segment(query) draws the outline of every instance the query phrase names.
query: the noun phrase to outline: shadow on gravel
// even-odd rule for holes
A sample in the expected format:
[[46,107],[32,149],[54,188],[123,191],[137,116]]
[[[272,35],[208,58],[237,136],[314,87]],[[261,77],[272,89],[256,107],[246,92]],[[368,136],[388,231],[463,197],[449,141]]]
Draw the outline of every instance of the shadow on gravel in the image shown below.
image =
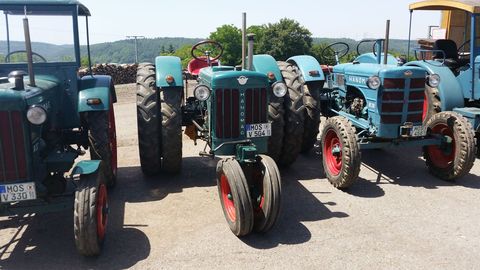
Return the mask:
[[398,149],[374,150],[367,150],[362,152],[362,157],[363,165],[362,170],[370,170],[377,175],[376,179],[367,179],[379,185],[387,183],[403,186],[422,187],[428,189],[435,189],[441,186],[460,186],[473,189],[480,189],[480,176],[472,174],[468,174],[461,178],[450,182],[439,179],[429,173],[422,155],[420,148],[398,148]]
[[343,212],[331,212],[327,206],[335,206],[336,202],[323,202],[317,198],[314,194],[321,194],[330,192],[312,192],[306,189],[298,180],[306,180],[320,178],[319,174],[323,174],[321,162],[308,156],[306,157],[300,157],[297,161],[291,168],[281,171],[282,179],[282,210],[276,224],[272,230],[265,234],[253,234],[241,239],[244,243],[254,248],[261,249],[268,249],[276,247],[281,244],[287,245],[300,244],[307,242],[311,239],[312,235],[306,226],[301,223],[305,222],[311,222],[320,221],[332,218],[344,218],[350,216]]
[[[103,253],[98,258],[85,258],[78,254],[74,244],[73,227],[73,211],[34,215],[26,218],[15,217],[0,223],[0,229],[9,228],[15,228],[15,234],[11,235],[11,242],[0,247],[0,268],[7,269],[123,269],[130,268],[138,262],[147,258],[150,253],[150,242],[146,235],[135,227],[141,227],[141,225],[124,225],[125,202],[118,197],[117,190],[112,190],[110,194],[110,211],[107,235],[104,245]],[[117,189],[123,189],[122,184],[127,180],[119,173]]]

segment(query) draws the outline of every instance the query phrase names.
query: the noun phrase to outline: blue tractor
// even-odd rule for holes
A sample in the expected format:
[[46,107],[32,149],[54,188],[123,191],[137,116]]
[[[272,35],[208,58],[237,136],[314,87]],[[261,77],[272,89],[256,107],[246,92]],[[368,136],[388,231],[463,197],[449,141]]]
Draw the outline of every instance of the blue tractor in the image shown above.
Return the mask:
[[340,64],[338,60],[350,50],[347,43],[334,43],[325,48],[323,54],[328,55],[333,53],[338,62],[332,69],[326,69],[324,73],[319,63],[312,56],[299,56],[293,57],[287,61],[298,66],[307,87],[312,88],[326,82],[327,87],[322,89],[319,100],[323,117],[327,117],[321,130],[321,147],[324,170],[329,181],[336,187],[341,189],[349,187],[357,178],[360,171],[361,159],[360,150],[399,146],[422,146],[427,167],[432,174],[443,179],[450,180],[463,176],[469,172],[474,163],[474,135],[470,122],[456,112],[445,111],[431,118],[427,123],[423,124],[423,116],[425,83],[431,87],[437,87],[442,79],[439,75],[428,75],[423,68],[410,66],[401,66],[395,57],[388,53],[388,35],[386,39],[362,41],[357,48],[367,42],[373,43],[373,52],[359,55],[352,63]]
[[449,35],[463,41],[459,44],[451,39],[442,39],[434,41],[433,49],[415,49],[415,55],[418,60],[405,64],[410,67],[421,67],[430,75],[439,75],[442,79],[437,87],[426,86],[425,98],[424,121],[428,120],[438,113],[446,111],[453,111],[466,117],[473,126],[476,136],[477,144],[476,155],[480,158],[480,71],[480,4],[476,1],[456,1],[424,1],[411,4],[409,8],[412,19],[413,11],[422,10],[441,10],[463,15],[465,19],[462,27],[455,27],[456,33],[450,33]]
[[[6,42],[1,50],[4,54],[0,62],[0,216],[9,216],[65,210],[74,210],[73,227],[76,246],[79,252],[86,256],[99,255],[104,242],[109,211],[108,206],[107,187],[114,187],[117,170],[115,123],[113,104],[116,100],[115,91],[110,77],[89,75],[79,78],[77,72],[80,66],[80,47],[79,18],[84,17],[86,21],[88,42],[88,18],[90,11],[82,4],[73,0],[47,0],[43,1],[3,0],[0,4],[0,9],[5,16]],[[64,57],[56,58],[47,51],[37,51],[42,49],[42,40],[31,40],[30,36],[29,19],[34,22],[43,21],[42,27],[59,28],[65,38],[71,39],[73,45],[63,47]],[[84,155],[89,148],[91,160],[83,160],[74,164],[77,157]],[[42,38],[34,27],[31,37]],[[24,37],[24,42],[10,41],[10,36],[20,39]],[[11,29],[24,29],[21,31],[11,31]]]
[[224,50],[218,42],[207,40],[194,45],[191,52],[194,59],[188,64],[189,76],[197,79],[195,89],[189,89],[183,73],[180,58],[172,56],[157,56],[154,63],[140,63],[137,73],[137,115],[140,161],[143,172],[147,175],[156,175],[161,172],[168,173],[179,173],[182,167],[182,127],[185,127],[185,134],[194,141],[201,140],[205,141],[205,149],[198,154],[205,157],[226,156],[219,161],[216,169],[219,197],[226,220],[232,232],[239,237],[253,232],[267,232],[274,225],[280,211],[281,183],[279,170],[274,160],[267,155],[270,137],[275,135],[271,133],[279,120],[269,118],[269,106],[285,96],[288,88],[283,82],[275,60],[271,57],[263,57],[262,65],[267,72],[253,71],[253,36],[249,43],[249,64],[247,68],[238,70],[234,67],[220,65],[219,61]]

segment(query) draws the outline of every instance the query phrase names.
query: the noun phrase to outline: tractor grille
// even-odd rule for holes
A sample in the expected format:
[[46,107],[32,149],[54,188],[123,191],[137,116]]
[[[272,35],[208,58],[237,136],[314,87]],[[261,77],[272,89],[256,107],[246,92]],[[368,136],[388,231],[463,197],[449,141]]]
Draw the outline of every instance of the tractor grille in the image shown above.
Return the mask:
[[[246,124],[265,123],[267,122],[267,95],[266,88],[250,88],[245,90],[233,89],[215,89],[216,107],[217,113],[215,117],[216,131],[216,137],[225,139],[232,138],[236,138],[240,137],[241,129],[244,127],[240,125],[240,119],[244,117]],[[242,99],[245,106],[245,111],[243,116],[241,107]]]
[[27,176],[27,161],[26,157],[25,134],[23,120],[23,114],[18,111],[14,111],[10,112],[0,112],[0,181],[5,182],[12,182],[20,180],[26,180]]
[[[408,80],[402,79],[390,79],[386,78],[383,83],[384,89],[382,93],[381,103],[381,122],[385,124],[402,124],[406,122],[421,123],[423,119],[422,118],[424,101],[425,79],[421,78],[416,78]],[[410,82],[410,90],[406,89],[406,88]]]

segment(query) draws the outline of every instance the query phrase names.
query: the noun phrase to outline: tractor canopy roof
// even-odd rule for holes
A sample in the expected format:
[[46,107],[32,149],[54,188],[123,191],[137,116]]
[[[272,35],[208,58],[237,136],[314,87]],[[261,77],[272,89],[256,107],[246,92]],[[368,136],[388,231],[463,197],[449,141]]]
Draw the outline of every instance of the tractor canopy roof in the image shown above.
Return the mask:
[[411,4],[410,4],[409,8],[411,11],[416,10],[440,10],[444,11],[449,10],[462,10],[474,14],[480,14],[480,2],[477,0],[455,0],[457,1],[449,0],[426,0],[428,1],[423,1]]
[[91,16],[90,12],[86,6],[76,0],[2,0],[0,3],[0,10],[4,11],[7,14],[12,14],[19,15],[24,14],[24,7],[27,7],[27,15],[71,15],[75,8],[77,10],[79,16]]

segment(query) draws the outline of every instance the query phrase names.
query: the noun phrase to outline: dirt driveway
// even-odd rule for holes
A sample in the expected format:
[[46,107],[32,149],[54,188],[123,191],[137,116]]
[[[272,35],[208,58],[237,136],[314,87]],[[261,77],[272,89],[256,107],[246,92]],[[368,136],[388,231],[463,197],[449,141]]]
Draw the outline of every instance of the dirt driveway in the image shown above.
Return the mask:
[[110,193],[111,209],[107,239],[103,255],[95,259],[85,259],[77,255],[73,242],[72,213],[68,212],[33,216],[24,218],[0,219],[0,268],[5,269],[196,269],[445,269],[480,269],[480,161],[476,163],[472,173],[454,183],[441,181],[429,175],[420,154],[420,148],[364,151],[361,178],[347,193],[334,189],[325,178],[321,164],[321,157],[314,153],[301,157],[290,169],[282,171],[283,191],[283,210],[275,228],[267,234],[238,239],[228,229],[218,199],[214,170],[217,160],[198,157],[198,152],[204,147],[184,138],[184,158],[182,174],[177,176],[162,175],[154,178],[147,178],[142,175],[139,165],[136,132],[135,97],[128,88],[119,88],[119,102],[116,107],[119,149],[119,175],[117,188]]

